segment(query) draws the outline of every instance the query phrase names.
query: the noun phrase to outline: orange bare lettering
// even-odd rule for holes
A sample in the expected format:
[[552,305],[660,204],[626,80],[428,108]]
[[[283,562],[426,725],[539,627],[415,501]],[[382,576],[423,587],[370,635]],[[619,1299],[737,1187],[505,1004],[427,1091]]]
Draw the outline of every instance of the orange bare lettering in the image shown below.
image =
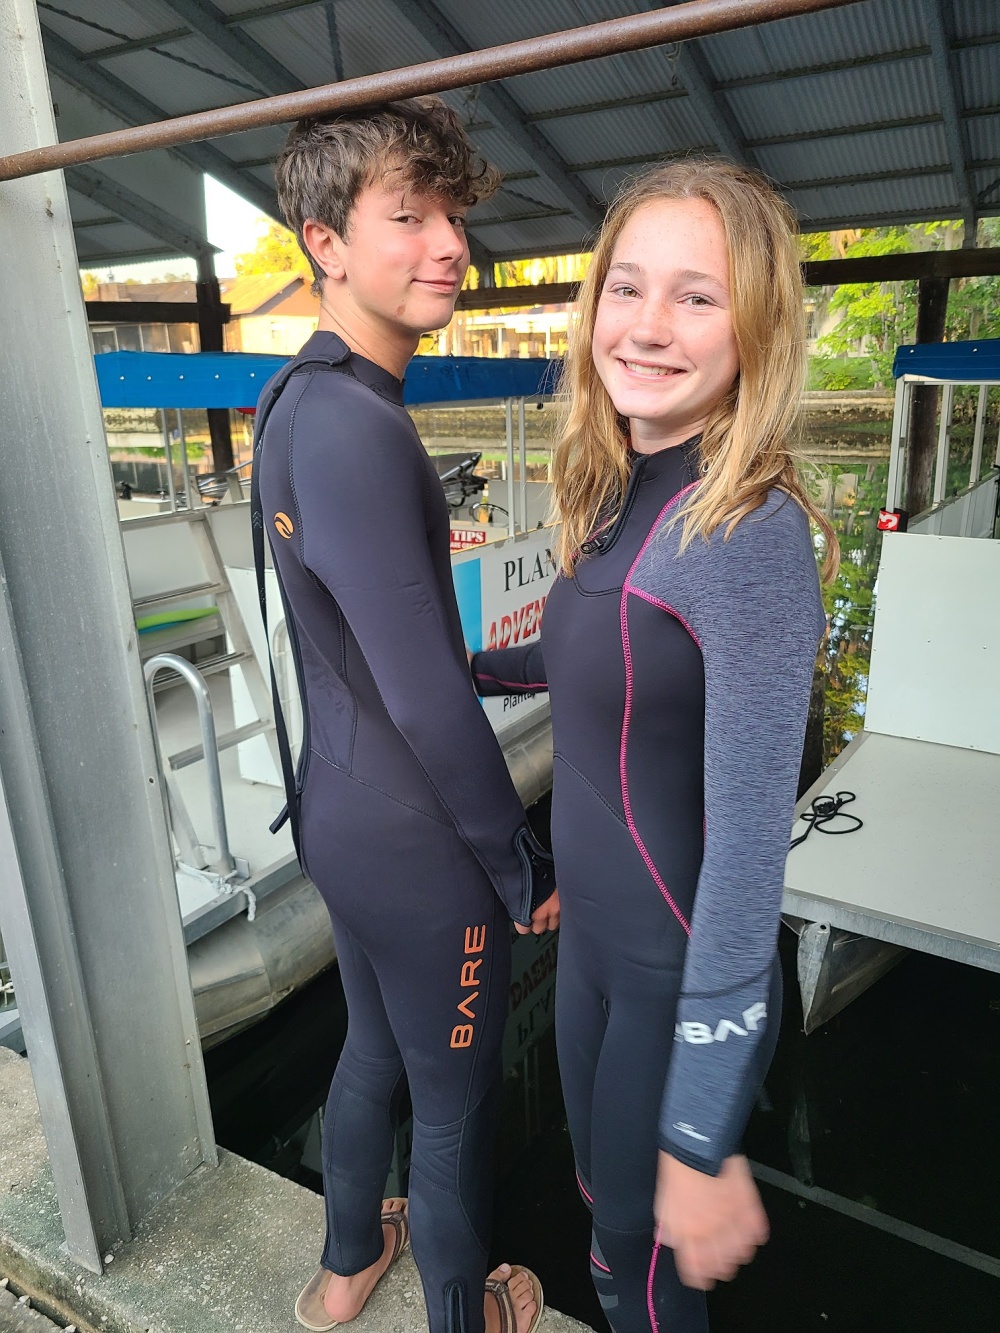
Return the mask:
[[467,961],[463,963],[460,986],[470,988],[478,985],[478,981],[475,974],[478,968],[482,963],[482,958],[478,958],[475,962]]

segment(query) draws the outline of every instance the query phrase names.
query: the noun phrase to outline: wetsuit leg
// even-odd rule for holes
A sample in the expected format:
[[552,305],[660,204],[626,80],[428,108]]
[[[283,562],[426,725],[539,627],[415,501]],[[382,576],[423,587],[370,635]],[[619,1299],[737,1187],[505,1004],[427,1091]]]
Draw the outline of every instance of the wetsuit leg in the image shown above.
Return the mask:
[[[708,1327],[705,1295],[680,1284],[669,1248],[653,1246],[653,1197],[657,1160],[657,1123],[666,1071],[672,1053],[679,971],[656,971],[616,958],[608,1013],[597,1018],[593,1006],[579,1002],[606,961],[601,947],[569,932],[560,945],[560,995],[568,999],[559,1010],[560,1065],[575,1151],[594,1216],[591,1270],[598,1297],[615,1333],[703,1333]],[[780,1013],[780,977],[777,973],[771,989],[769,1039],[758,1048],[755,1066],[742,1089],[741,1113],[746,1120],[773,1052]],[[601,1049],[595,1065],[592,1051],[598,1037]]]
[[[412,1105],[414,1131],[409,1190],[412,1247],[424,1288],[431,1333],[481,1333],[492,1207],[493,1152],[502,1078],[501,1044],[507,1015],[510,972],[510,923],[502,904],[477,861],[453,829],[329,767],[317,765],[311,772],[303,807],[304,850],[311,874],[354,950],[344,975],[352,1033],[345,1083],[353,1092],[335,1108],[332,1127],[338,1162],[359,1154],[370,1176],[365,1228],[373,1226],[370,1198],[380,1199],[385,1179],[386,1103],[395,1093],[392,1039],[406,1072]],[[376,1114],[360,1114],[362,1089],[378,1084]],[[347,1108],[343,1133],[336,1117]],[[371,997],[376,986],[381,1008]],[[375,1170],[383,1172],[375,1190]],[[360,992],[361,1014],[354,1010]]]
[[323,1171],[327,1232],[321,1265],[340,1275],[353,1275],[374,1264],[383,1252],[384,1238],[379,1217],[385,1184],[391,1164],[400,1095],[404,1084],[404,1064],[390,1025],[375,970],[358,941],[342,921],[333,920],[338,961],[349,1014],[348,1031],[331,1086],[324,1118],[323,1147]]

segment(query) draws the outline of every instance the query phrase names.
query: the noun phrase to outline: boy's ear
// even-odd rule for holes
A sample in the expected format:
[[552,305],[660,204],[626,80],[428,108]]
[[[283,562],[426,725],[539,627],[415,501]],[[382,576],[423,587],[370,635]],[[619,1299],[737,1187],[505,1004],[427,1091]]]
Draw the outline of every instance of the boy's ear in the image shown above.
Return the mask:
[[346,275],[343,254],[344,243],[341,237],[330,227],[314,219],[307,219],[302,225],[302,234],[303,242],[313,259],[327,276],[336,280],[341,279]]

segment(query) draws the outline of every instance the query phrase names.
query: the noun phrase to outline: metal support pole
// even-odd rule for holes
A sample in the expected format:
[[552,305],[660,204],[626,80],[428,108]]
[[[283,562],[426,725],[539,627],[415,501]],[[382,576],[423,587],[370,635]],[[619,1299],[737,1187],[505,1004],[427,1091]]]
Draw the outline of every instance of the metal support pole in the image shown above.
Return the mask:
[[[197,257],[198,275],[196,290],[198,309],[199,347],[201,351],[225,351],[224,320],[225,309],[221,301],[220,288],[215,272],[213,254],[204,252]],[[213,460],[213,469],[218,473],[226,472],[234,466],[234,458],[229,408],[207,408]]]
[[175,512],[177,508],[177,500],[175,483],[173,473],[173,466],[171,442],[166,409],[160,409],[160,416],[163,436],[167,478],[167,488],[171,512]]
[[525,399],[521,396],[517,401],[517,421],[519,460],[519,501],[520,525],[521,531],[528,531],[527,498],[527,477],[525,415]]
[[[931,494],[931,477],[934,455],[934,429],[940,395],[939,389],[932,385],[917,385],[914,390],[907,454],[907,465],[904,506],[914,517],[928,507]],[[928,277],[919,280],[917,323],[915,339],[917,343],[940,342],[944,339],[950,282],[948,278]]]
[[513,400],[509,398],[504,400],[505,420],[508,525],[508,535],[515,535],[517,530],[515,501],[516,497],[514,471],[515,454],[514,449],[513,414]]
[[901,491],[905,465],[910,412],[912,397],[912,384],[901,375],[896,382],[895,400],[891,441],[886,506],[890,510],[900,507]]
[[186,436],[183,419],[183,413],[181,409],[176,409],[176,418],[185,497],[188,511],[193,511],[195,507],[187,450]]
[[939,504],[944,500],[947,486],[947,479],[955,388],[954,384],[946,384],[943,390],[933,493],[933,504]]
[[979,480],[981,468],[984,441],[986,412],[988,392],[988,384],[982,384],[979,389],[974,432],[973,449],[970,471],[969,486],[974,486]]
[[[58,175],[0,185],[0,253],[17,259],[5,267],[0,392],[0,762],[0,914],[68,1248],[73,1258],[94,1271],[142,1218],[201,1164],[216,1161],[212,1125],[133,615],[65,187]],[[25,151],[57,141],[34,0],[0,0],[0,121],[6,148]]]

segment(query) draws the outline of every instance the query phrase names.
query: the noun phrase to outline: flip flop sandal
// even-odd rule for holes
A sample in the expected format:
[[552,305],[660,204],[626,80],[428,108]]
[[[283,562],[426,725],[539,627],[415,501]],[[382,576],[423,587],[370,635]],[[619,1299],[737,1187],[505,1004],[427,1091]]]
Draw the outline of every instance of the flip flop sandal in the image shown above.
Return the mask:
[[[485,1285],[486,1291],[495,1297],[499,1309],[500,1319],[500,1333],[517,1333],[516,1313],[508,1285],[510,1279],[504,1280],[488,1278]],[[544,1312],[544,1303],[542,1287],[538,1278],[532,1271],[522,1266],[512,1265],[510,1278],[523,1273],[529,1278],[536,1307],[536,1314],[525,1333],[535,1333]]]
[[[339,1326],[339,1321],[331,1320],[325,1309],[324,1296],[331,1275],[330,1271],[320,1267],[303,1289],[296,1302],[294,1311],[297,1321],[312,1333],[325,1333]],[[393,1209],[381,1212],[381,1222],[392,1226],[394,1230],[394,1246],[388,1265],[378,1281],[390,1270],[408,1245],[409,1231],[406,1201],[401,1209]]]

